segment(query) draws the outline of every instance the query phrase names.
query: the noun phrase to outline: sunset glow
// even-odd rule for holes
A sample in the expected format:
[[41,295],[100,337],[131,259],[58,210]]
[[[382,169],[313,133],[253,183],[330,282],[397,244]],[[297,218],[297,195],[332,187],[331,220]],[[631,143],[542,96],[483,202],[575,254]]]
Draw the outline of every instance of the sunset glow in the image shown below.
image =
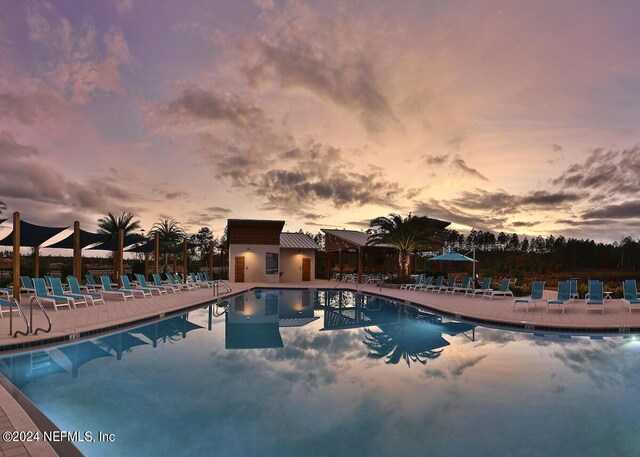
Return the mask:
[[176,218],[191,232],[208,225],[219,236],[229,218],[285,219],[288,232],[302,229],[317,232],[320,227],[363,228],[374,217],[392,212],[420,214],[453,222],[452,228],[501,230],[536,236],[550,233],[612,241],[636,234],[640,223],[640,99],[640,4],[632,2],[406,2],[188,1],[117,0],[100,2],[0,2],[0,199],[30,222],[60,227],[78,219],[90,230],[105,212],[133,211],[147,228],[158,218]]

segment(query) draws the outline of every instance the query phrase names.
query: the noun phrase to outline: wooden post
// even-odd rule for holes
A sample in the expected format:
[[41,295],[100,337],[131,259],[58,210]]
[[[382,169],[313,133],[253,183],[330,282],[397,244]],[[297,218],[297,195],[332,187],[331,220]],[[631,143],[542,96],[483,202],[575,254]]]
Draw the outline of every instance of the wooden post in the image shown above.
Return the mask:
[[40,261],[39,260],[39,246],[35,246],[34,249],[34,275],[35,279],[40,277],[39,266]]
[[339,280],[342,280],[342,270],[343,272],[342,263],[342,251],[340,248],[338,252],[339,272]]
[[213,280],[213,243],[211,243],[211,244],[208,255],[208,268],[209,278]]
[[149,252],[145,252],[144,255],[145,260],[144,261],[144,272],[145,278],[146,280],[149,276],[149,258],[150,254]]
[[155,234],[154,243],[154,273],[157,274],[159,273],[159,237],[157,233]]
[[79,221],[74,221],[73,246],[73,275],[81,281],[82,275],[82,265],[80,233],[80,225]]
[[124,245],[124,233],[123,229],[119,229],[118,240],[118,268],[117,279],[119,287],[122,287],[122,283],[121,276],[124,271],[123,253]]
[[173,253],[173,274],[177,273],[177,254],[175,253]]
[[183,238],[183,276],[185,283],[187,279],[188,259],[188,243],[187,238]]
[[362,247],[358,247],[357,254],[357,266],[358,284],[362,284],[363,266],[363,261],[362,257],[363,255],[362,251]]
[[[13,215],[13,297],[20,302],[20,289],[21,285],[20,276],[20,260],[21,262],[20,253],[20,213],[16,211]],[[10,329],[9,334],[12,335],[12,320],[13,312],[10,312]]]

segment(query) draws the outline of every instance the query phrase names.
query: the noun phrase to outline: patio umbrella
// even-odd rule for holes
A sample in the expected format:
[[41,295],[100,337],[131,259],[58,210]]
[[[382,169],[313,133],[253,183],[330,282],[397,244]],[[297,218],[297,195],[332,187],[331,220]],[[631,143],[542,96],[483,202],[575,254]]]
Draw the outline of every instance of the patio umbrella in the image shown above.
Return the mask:
[[476,275],[475,264],[478,262],[475,259],[475,249],[471,252],[473,252],[473,259],[467,256],[454,251],[447,252],[437,256],[428,259],[428,261],[439,261],[462,262],[472,262],[473,266],[473,278],[474,284],[476,279]]

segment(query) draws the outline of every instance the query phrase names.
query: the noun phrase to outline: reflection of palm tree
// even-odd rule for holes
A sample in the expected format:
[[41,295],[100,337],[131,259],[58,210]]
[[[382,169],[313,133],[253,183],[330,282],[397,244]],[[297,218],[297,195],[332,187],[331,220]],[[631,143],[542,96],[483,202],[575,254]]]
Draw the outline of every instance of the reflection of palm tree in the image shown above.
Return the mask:
[[368,357],[372,359],[381,359],[386,356],[386,364],[397,364],[402,358],[409,367],[411,362],[425,364],[430,360],[438,358],[442,352],[442,347],[448,345],[447,341],[442,338],[441,334],[429,329],[425,323],[403,318],[400,322],[378,326],[381,331],[374,331],[368,328],[365,329],[366,334],[364,342],[369,349]]

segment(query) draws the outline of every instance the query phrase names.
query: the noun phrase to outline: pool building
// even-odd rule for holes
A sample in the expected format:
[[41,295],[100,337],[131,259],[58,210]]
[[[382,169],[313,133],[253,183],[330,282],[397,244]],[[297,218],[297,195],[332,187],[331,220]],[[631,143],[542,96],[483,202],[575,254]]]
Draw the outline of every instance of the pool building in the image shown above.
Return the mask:
[[229,254],[229,277],[231,281],[240,283],[249,282],[266,282],[271,283],[309,281],[316,279],[316,253],[321,247],[305,233],[281,232],[286,221],[276,220],[230,219],[227,226],[227,231]]

